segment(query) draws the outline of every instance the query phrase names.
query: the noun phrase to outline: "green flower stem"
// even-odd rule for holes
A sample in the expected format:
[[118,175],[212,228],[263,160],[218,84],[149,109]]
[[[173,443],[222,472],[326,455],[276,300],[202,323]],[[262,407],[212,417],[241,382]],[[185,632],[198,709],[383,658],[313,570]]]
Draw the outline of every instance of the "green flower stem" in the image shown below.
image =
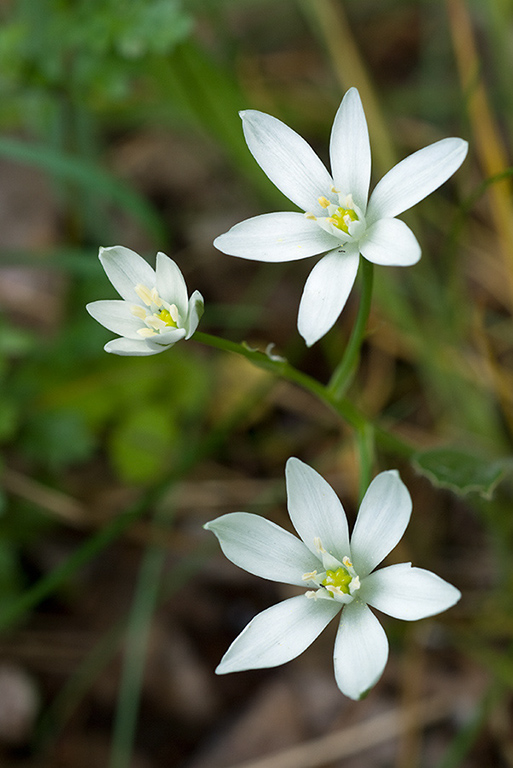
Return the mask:
[[416,452],[415,448],[398,436],[391,433],[384,427],[378,424],[373,424],[349,401],[345,398],[335,396],[330,389],[312,377],[298,370],[285,360],[251,348],[245,344],[241,344],[206,333],[196,332],[192,338],[200,343],[225,351],[241,355],[257,366],[297,385],[310,392],[337,414],[344,421],[359,433],[359,439],[367,432],[372,431],[377,442],[385,449],[395,454],[408,458],[412,457]]
[[365,427],[356,431],[356,437],[360,461],[359,488],[359,503],[361,503],[370,483],[372,479],[372,471],[374,463],[374,440],[375,434],[372,424],[367,423]]
[[193,339],[203,344],[219,349],[241,355],[258,367],[296,384],[310,392],[336,412],[345,421],[355,429],[362,429],[368,422],[348,400],[338,400],[334,398],[325,386],[312,377],[298,370],[285,360],[251,348],[247,344],[234,342],[207,333],[195,332]]
[[364,336],[371,305],[373,282],[373,264],[361,256],[359,267],[362,281],[360,302],[357,317],[348,344],[341,360],[334,372],[328,385],[328,389],[334,398],[338,399],[342,397],[350,382],[358,363],[361,346]]

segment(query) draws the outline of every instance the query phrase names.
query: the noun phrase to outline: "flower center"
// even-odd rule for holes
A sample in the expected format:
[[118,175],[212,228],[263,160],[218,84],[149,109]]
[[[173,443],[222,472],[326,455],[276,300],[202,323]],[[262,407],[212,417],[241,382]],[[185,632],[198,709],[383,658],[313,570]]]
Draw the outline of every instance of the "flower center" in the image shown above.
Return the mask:
[[349,226],[352,221],[358,221],[359,217],[353,209],[346,209],[342,207],[338,207],[334,213],[328,218],[328,221],[343,232],[349,234]]
[[166,326],[177,328],[178,326],[177,322],[172,316],[170,310],[164,309],[158,313],[157,317],[164,322]]
[[352,580],[352,577],[348,571],[342,566],[335,571],[330,569],[326,573],[326,578],[321,581],[321,584],[326,587],[331,586],[336,588],[347,594],[350,593],[349,585]]
[[[365,232],[366,226],[364,213],[354,202],[351,194],[344,195],[332,186],[331,191],[331,200],[324,196],[318,198],[319,205],[327,214],[319,216],[309,212],[305,212],[305,217],[316,221],[319,226],[333,236],[343,244],[350,241],[357,242]],[[338,205],[332,201],[335,195],[338,200]]]
[[324,571],[320,573],[316,571],[303,574],[302,579],[307,582],[312,582],[318,589],[306,591],[306,597],[316,599],[333,599],[346,604],[353,601],[355,592],[361,588],[360,580],[348,556],[342,558],[342,563],[325,549],[318,538],[314,542],[321,559]]
[[171,328],[179,328],[179,314],[178,309],[175,304],[170,304],[161,298],[156,288],[150,289],[140,283],[135,287],[135,291],[145,306],[135,305],[130,309],[133,315],[144,321],[146,327],[140,329],[136,332],[145,338],[148,338],[159,334]]

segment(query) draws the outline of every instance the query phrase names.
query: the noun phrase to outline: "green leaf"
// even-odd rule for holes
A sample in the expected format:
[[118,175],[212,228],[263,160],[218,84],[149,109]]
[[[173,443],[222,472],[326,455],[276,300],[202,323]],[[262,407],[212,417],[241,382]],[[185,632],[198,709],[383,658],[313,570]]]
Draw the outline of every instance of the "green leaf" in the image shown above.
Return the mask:
[[497,485],[513,468],[513,458],[506,458],[490,460],[469,453],[457,448],[445,447],[426,450],[418,453],[411,459],[415,469],[430,480],[435,486],[448,489],[459,495],[465,495],[471,493],[477,493],[487,499],[491,498]]

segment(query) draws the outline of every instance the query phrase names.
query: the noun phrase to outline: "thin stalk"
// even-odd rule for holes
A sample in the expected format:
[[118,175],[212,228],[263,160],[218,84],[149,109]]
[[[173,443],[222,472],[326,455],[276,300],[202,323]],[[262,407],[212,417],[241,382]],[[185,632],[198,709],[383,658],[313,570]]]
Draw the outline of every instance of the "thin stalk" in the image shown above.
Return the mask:
[[228,340],[206,333],[196,332],[192,338],[198,342],[219,349],[241,355],[257,366],[272,373],[301,387],[312,394],[334,412],[352,428],[362,433],[366,429],[372,429],[377,442],[387,450],[405,458],[410,458],[416,453],[416,449],[400,437],[390,432],[383,426],[371,422],[346,398],[337,398],[330,392],[329,388],[310,376],[296,369],[284,359],[253,349],[246,345]]
[[360,468],[359,481],[359,502],[361,503],[372,479],[372,471],[374,463],[374,428],[369,422],[363,428],[356,431],[357,446],[360,460],[359,464]]
[[370,311],[373,285],[373,264],[360,256],[360,270],[362,281],[360,302],[357,316],[348,344],[340,362],[334,372],[328,385],[329,393],[338,400],[342,397],[350,383],[358,364],[361,348]]
[[257,366],[272,373],[277,376],[294,383],[311,393],[333,410],[354,429],[362,429],[368,421],[348,400],[335,398],[326,386],[312,377],[298,370],[283,358],[254,349],[249,346],[204,333],[196,332],[193,337],[198,342],[215,348],[241,355]]
[[[153,617],[158,601],[163,569],[166,558],[166,549],[155,543],[151,543],[144,553],[128,623],[121,681],[118,693],[116,713],[108,768],[128,768],[131,762],[139,709],[141,689],[146,661],[148,641]],[[169,526],[170,518],[167,508],[159,507],[154,517],[154,531],[157,531],[157,525],[164,522]]]

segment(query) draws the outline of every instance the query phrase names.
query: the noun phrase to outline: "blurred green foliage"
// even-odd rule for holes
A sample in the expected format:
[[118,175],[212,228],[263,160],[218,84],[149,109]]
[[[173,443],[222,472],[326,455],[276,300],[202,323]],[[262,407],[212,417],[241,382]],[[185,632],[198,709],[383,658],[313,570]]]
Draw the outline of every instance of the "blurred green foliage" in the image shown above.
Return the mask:
[[[7,10],[0,32],[0,88],[11,97],[9,105],[23,125],[28,116],[38,124],[44,124],[61,95],[68,94],[75,101],[94,109],[106,107],[111,110],[131,96],[134,82],[150,59],[168,56],[176,45],[188,36],[192,28],[192,18],[183,9],[179,0],[82,0],[45,0],[35,3],[30,0],[20,0]],[[5,116],[8,106],[4,101],[2,109]]]

